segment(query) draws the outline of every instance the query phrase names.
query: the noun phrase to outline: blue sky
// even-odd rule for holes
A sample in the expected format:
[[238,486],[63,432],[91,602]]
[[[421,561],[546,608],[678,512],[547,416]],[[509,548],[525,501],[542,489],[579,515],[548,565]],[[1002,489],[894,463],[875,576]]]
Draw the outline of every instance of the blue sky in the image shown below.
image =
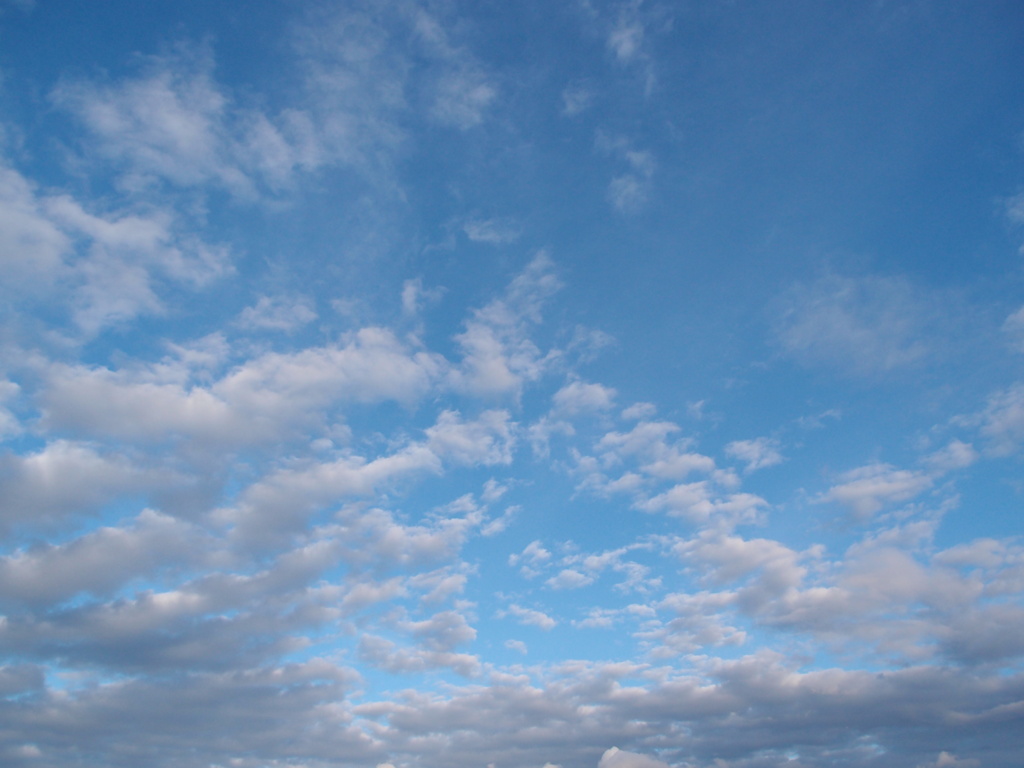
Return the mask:
[[816,767],[1007,768],[1018,764],[1024,705],[1024,472],[1024,12],[1018,3],[614,2],[253,2],[0,0],[0,694],[0,763],[21,768],[68,766],[211,768],[723,768]]

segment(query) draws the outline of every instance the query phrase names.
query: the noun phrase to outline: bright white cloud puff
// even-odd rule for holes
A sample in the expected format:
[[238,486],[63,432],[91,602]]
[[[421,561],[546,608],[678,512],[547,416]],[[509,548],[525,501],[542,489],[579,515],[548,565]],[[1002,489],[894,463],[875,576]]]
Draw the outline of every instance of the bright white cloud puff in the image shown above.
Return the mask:
[[144,15],[126,0],[87,4],[0,0],[0,696],[0,764],[14,768],[363,768],[768,768],[1018,768],[1024,686],[1024,551],[1019,534],[1024,448],[1024,319],[1020,295],[1019,95],[1024,89],[1023,13],[1011,4],[969,10],[952,3],[678,5],[648,2],[450,4],[420,1],[188,4],[151,0]]

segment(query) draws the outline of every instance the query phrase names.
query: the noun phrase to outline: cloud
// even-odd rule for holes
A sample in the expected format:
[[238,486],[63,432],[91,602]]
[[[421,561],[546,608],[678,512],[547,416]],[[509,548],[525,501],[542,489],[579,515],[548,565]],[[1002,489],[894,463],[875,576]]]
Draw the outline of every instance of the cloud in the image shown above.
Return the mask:
[[96,214],[68,194],[38,195],[32,185],[17,172],[0,167],[0,224],[4,224],[0,238],[0,262],[15,278],[22,290],[7,296],[16,305],[28,299],[46,298],[58,304],[67,304],[72,320],[86,336],[93,336],[109,325],[122,324],[144,314],[159,314],[166,310],[159,294],[164,287],[203,289],[232,272],[231,255],[226,247],[211,245],[183,229],[172,210],[160,208],[103,211]]
[[515,442],[514,426],[507,411],[485,411],[477,420],[470,422],[463,421],[457,412],[445,411],[439,416],[436,424],[426,430],[429,448],[438,455],[466,465],[484,465],[507,464],[512,461],[512,452]]
[[807,365],[823,366],[854,376],[876,376],[923,364],[933,353],[933,324],[937,318],[937,310],[931,298],[902,278],[869,276],[853,277],[830,275],[808,284],[797,285],[780,301],[774,329],[775,340],[784,353]]
[[438,122],[464,130],[477,126],[483,121],[485,112],[497,95],[497,89],[479,72],[471,69],[449,71],[439,79],[436,85],[435,99],[431,114]]
[[514,617],[521,624],[525,626],[534,626],[544,630],[551,630],[557,625],[557,621],[543,612],[522,607],[517,604],[511,604],[505,609],[498,612],[498,617],[501,618],[508,616]]
[[923,458],[923,463],[935,472],[940,474],[971,466],[980,458],[978,453],[971,444],[954,439],[944,447]]
[[371,635],[365,635],[360,643],[359,656],[360,660],[393,674],[413,674],[441,668],[448,668],[465,677],[473,677],[478,674],[480,667],[479,659],[469,654],[433,652],[420,649],[399,648],[388,640]]
[[974,416],[960,421],[967,424],[978,426],[980,434],[987,442],[988,450],[994,455],[1003,456],[1015,453],[1024,440],[1024,385],[1019,383],[991,394],[985,408]]
[[552,589],[559,590],[578,589],[593,583],[595,579],[593,576],[571,569],[564,569],[555,576],[547,580],[546,583]]
[[1002,330],[1005,335],[1010,346],[1017,351],[1024,352],[1024,306],[1023,306],[1007,317],[1002,326]]
[[7,403],[16,400],[21,390],[20,386],[13,382],[0,380],[0,442],[21,433],[22,427],[17,416],[8,408],[3,406]]
[[16,279],[20,285],[30,289],[38,280],[50,284],[57,278],[64,259],[71,247],[72,241],[46,214],[38,199],[33,185],[19,173],[9,168],[0,167],[0,265],[12,280]]
[[79,366],[54,366],[49,370],[43,398],[45,421],[52,427],[134,441],[162,441],[182,437],[207,446],[239,445],[276,440],[311,422],[326,409],[339,402],[375,402],[392,399],[405,403],[414,402],[439,381],[447,366],[439,356],[407,348],[390,330],[365,328],[349,336],[343,345],[306,348],[294,353],[266,353],[240,364],[206,387],[193,380],[193,372],[179,364],[154,366],[133,371]]
[[250,330],[274,330],[289,333],[313,321],[317,316],[309,297],[261,296],[255,305],[244,308],[238,319],[238,326]]
[[568,117],[573,117],[583,112],[589,108],[593,102],[594,98],[593,92],[585,85],[581,83],[571,83],[565,87],[562,93],[562,114]]
[[931,487],[933,483],[932,477],[924,473],[910,470],[900,470],[888,464],[877,463],[850,470],[839,477],[840,482],[815,499],[820,502],[835,502],[846,506],[860,520],[866,519],[887,505],[910,500]]
[[625,150],[624,155],[629,171],[613,178],[608,187],[607,198],[614,208],[621,213],[633,213],[644,207],[648,200],[651,188],[651,182],[656,166],[651,153],[632,150]]
[[664,512],[673,517],[680,517],[695,525],[711,525],[728,527],[756,521],[762,509],[768,506],[765,500],[753,494],[745,493],[717,495],[707,480],[696,482],[679,484],[662,493],[640,502],[636,506],[646,512]]
[[749,473],[764,468],[776,465],[782,462],[784,458],[778,450],[780,446],[779,441],[773,438],[762,437],[751,440],[734,441],[728,444],[725,448],[727,455],[746,462],[745,473]]
[[632,60],[640,50],[643,42],[644,28],[638,21],[621,18],[611,31],[608,38],[608,46],[615,54],[619,62],[626,63]]
[[464,354],[460,365],[451,374],[451,383],[454,389],[479,396],[518,395],[524,385],[539,378],[551,359],[543,354],[529,337],[529,327],[541,321],[541,309],[546,300],[560,288],[561,284],[554,272],[552,261],[542,252],[535,256],[523,271],[513,279],[503,297],[475,310],[456,340]]
[[635,403],[622,411],[621,416],[625,419],[645,420],[649,419],[655,415],[657,411],[656,406],[650,403],[642,402],[640,403]]
[[153,576],[168,565],[182,565],[197,562],[208,542],[190,524],[151,510],[145,510],[128,527],[103,527],[65,544],[41,546],[0,558],[0,603],[28,605],[35,609],[63,602],[82,592],[105,597],[130,580]]
[[4,490],[0,504],[0,524],[6,528],[13,526],[51,526],[63,518],[89,514],[123,494],[164,489],[173,484],[181,484],[185,480],[173,471],[140,467],[124,454],[100,451],[92,444],[66,440],[55,440],[36,452],[23,455],[8,454],[0,456],[0,477]]
[[239,107],[213,78],[213,56],[209,48],[180,45],[170,54],[145,58],[143,70],[137,77],[106,83],[65,80],[51,94],[55,104],[73,113],[87,129],[99,153],[122,170],[121,184],[128,190],[143,190],[163,181],[181,188],[213,183],[243,198],[252,198],[264,191],[277,192],[291,184],[295,171],[315,165],[319,159],[306,114],[297,111],[287,112],[274,120],[258,110]]
[[510,554],[507,563],[512,567],[520,566],[520,571],[523,576],[531,578],[539,574],[539,569],[551,560],[552,554],[536,539],[526,546],[520,554]]
[[944,751],[939,753],[937,759],[933,762],[919,764],[918,768],[978,768],[981,764],[979,760],[975,759],[959,759],[954,755],[948,752]]
[[598,384],[592,384],[576,380],[569,383],[560,389],[553,397],[553,411],[560,414],[571,415],[586,411],[606,411],[613,407],[616,393],[614,389]]
[[[875,378],[937,361],[958,306],[906,278],[824,276],[793,287],[776,304],[774,339],[782,356],[863,379],[852,389],[802,390],[798,370],[779,409],[756,364],[740,400],[703,375],[653,381],[598,355],[613,337],[583,325],[587,315],[630,326],[613,308],[578,304],[585,290],[560,293],[562,272],[586,275],[595,232],[550,225],[572,209],[543,210],[543,176],[595,183],[613,213],[637,213],[682,178],[657,147],[702,140],[692,121],[651,120],[654,45],[671,20],[667,5],[586,0],[575,7],[596,22],[589,50],[562,9],[547,35],[505,39],[524,19],[420,0],[247,6],[247,24],[222,36],[212,15],[210,44],[182,44],[126,61],[114,35],[103,70],[72,45],[46,48],[49,84],[25,66],[3,82],[9,119],[48,91],[56,114],[0,129],[10,160],[0,161],[0,440],[0,623],[1,765],[232,768],[360,766],[700,768],[1017,765],[1024,684],[1024,546],[998,526],[1014,506],[1015,462],[985,460],[1019,453],[1024,437],[1020,385],[1004,380],[974,414],[951,420],[940,409],[967,384],[953,376],[909,413],[901,434],[862,418]],[[907,469],[875,461],[807,487],[834,458],[816,448],[843,445],[851,426],[880,443],[929,445]],[[542,251],[511,268],[505,289],[476,293],[509,264],[526,230],[579,241],[563,271]],[[789,450],[776,435],[832,417],[845,413],[814,450]],[[807,501],[850,509],[859,526],[807,525]],[[1003,320],[1004,339],[1018,347],[1020,310]],[[970,519],[991,510],[985,538],[969,538]],[[286,38],[260,36],[269,6]],[[920,394],[920,379],[907,376],[908,389],[886,389],[886,398]],[[971,376],[991,374],[978,348]],[[753,475],[785,459],[787,472]],[[597,121],[629,132],[597,133]],[[647,404],[651,386],[669,399]],[[452,249],[430,246],[445,231]]]
[[[310,8],[303,22],[290,25],[300,81],[277,112],[247,102],[214,78],[214,58],[210,46],[182,43],[165,55],[145,57],[136,76],[105,82],[65,79],[52,92],[53,103],[75,115],[89,133],[93,148],[121,171],[121,187],[138,192],[164,182],[183,189],[215,185],[246,201],[292,192],[300,175],[331,165],[360,169],[367,179],[378,177],[407,138],[403,118],[420,98],[430,102],[429,113],[437,123],[465,130],[480,124],[499,91],[469,49],[454,43],[442,20],[424,9],[386,3],[371,13],[357,5],[338,9]],[[400,52],[404,46],[428,64],[425,68],[412,67],[412,56]]]
[[471,241],[497,245],[512,243],[519,239],[521,235],[521,231],[518,225],[511,219],[491,218],[489,219],[472,219],[465,222],[462,227],[465,234]]
[[486,74],[479,61],[465,47],[454,44],[448,30],[442,24],[439,18],[430,14],[424,7],[418,7],[413,13],[415,31],[427,51],[434,56],[435,80],[428,86],[432,101],[430,114],[440,124],[466,130],[481,124],[487,109],[498,95],[497,87]]
[[669,768],[667,764],[661,761],[642,754],[620,750],[615,746],[604,752],[598,764],[598,768]]

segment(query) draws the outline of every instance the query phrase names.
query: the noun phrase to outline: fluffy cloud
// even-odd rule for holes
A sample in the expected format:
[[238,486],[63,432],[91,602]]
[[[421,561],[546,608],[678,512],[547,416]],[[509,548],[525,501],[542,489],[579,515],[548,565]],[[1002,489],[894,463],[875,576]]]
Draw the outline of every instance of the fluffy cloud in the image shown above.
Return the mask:
[[56,277],[56,273],[71,245],[71,240],[45,213],[30,182],[11,168],[0,167],[0,263],[11,278],[19,278],[22,285],[29,286],[36,281],[50,282]]
[[161,441],[178,435],[209,445],[234,445],[278,439],[338,402],[396,400],[410,404],[428,390],[447,368],[442,357],[408,348],[386,329],[366,328],[350,336],[344,345],[307,348],[295,353],[268,353],[244,362],[208,387],[189,380],[194,373],[178,363],[128,371],[84,367],[53,366],[43,400],[46,420],[53,427],[130,440]]
[[580,381],[573,381],[561,388],[553,397],[554,411],[561,414],[569,415],[584,411],[604,411],[612,408],[616,394],[615,390],[599,384],[592,384]]
[[503,610],[498,613],[498,617],[510,616],[514,618],[521,624],[525,626],[532,626],[537,627],[543,630],[551,630],[557,625],[557,621],[545,613],[540,611],[523,607],[517,604],[510,604],[508,608]]
[[542,306],[547,299],[560,288],[560,282],[554,273],[551,261],[543,251],[533,259],[524,271],[513,280],[504,297],[476,310],[467,322],[465,331],[455,338],[465,353],[460,365],[451,375],[452,385],[458,390],[479,396],[518,395],[525,384],[537,380],[551,359],[551,355],[543,355],[528,334],[530,326],[540,322]]
[[934,480],[927,474],[909,470],[901,470],[887,464],[877,463],[851,470],[840,476],[840,482],[818,497],[819,502],[837,502],[847,507],[857,518],[864,519],[874,514],[887,505],[912,499],[932,486]]
[[37,452],[24,455],[9,454],[0,456],[0,478],[5,489],[0,506],[0,523],[4,526],[52,526],[64,517],[91,513],[123,494],[156,490],[184,482],[184,478],[172,471],[137,466],[126,455],[99,451],[91,444],[57,439]]
[[262,189],[276,190],[289,184],[295,170],[315,163],[318,152],[310,140],[308,123],[300,112],[285,113],[276,122],[257,110],[239,109],[213,77],[213,58],[209,49],[180,46],[173,54],[150,58],[140,76],[116,82],[65,81],[52,93],[56,104],[72,112],[89,131],[101,153],[123,169],[122,184],[129,189],[144,189],[158,180],[188,187],[213,182],[242,197],[252,197]]
[[996,455],[1002,456],[1014,453],[1024,440],[1024,384],[1017,384],[990,395],[985,409],[967,422],[978,425],[981,436],[987,440],[990,451]]
[[207,540],[189,524],[147,509],[130,526],[100,528],[66,544],[42,546],[0,558],[0,602],[25,604],[36,607],[61,603],[82,592],[105,596],[127,581],[153,575],[169,565],[188,565],[200,558]]
[[1009,343],[1012,348],[1018,351],[1024,352],[1024,305],[1020,309],[1008,316],[1003,324],[1002,329],[1006,336]]
[[491,218],[487,219],[473,219],[466,221],[463,225],[463,231],[471,241],[497,245],[515,242],[521,236],[521,230],[513,221],[506,219]]
[[261,296],[255,305],[245,308],[237,320],[241,327],[252,330],[275,330],[291,332],[314,320],[317,316],[308,297]]
[[780,445],[777,439],[763,437],[752,440],[733,441],[726,446],[726,453],[730,456],[746,462],[745,473],[751,472],[781,463],[784,459],[779,450]]
[[603,754],[598,764],[598,768],[668,768],[667,764],[661,761],[642,754],[620,750],[616,747],[612,747]]
[[169,286],[202,289],[233,271],[228,249],[208,244],[182,227],[172,210],[156,207],[139,211],[137,207],[94,212],[67,194],[42,195],[18,172],[0,166],[0,224],[5,224],[0,240],[0,261],[13,277],[20,290],[7,295],[13,307],[28,299],[44,298],[67,303],[72,321],[89,337],[110,325],[121,324],[141,315],[162,313],[165,307],[159,294]]

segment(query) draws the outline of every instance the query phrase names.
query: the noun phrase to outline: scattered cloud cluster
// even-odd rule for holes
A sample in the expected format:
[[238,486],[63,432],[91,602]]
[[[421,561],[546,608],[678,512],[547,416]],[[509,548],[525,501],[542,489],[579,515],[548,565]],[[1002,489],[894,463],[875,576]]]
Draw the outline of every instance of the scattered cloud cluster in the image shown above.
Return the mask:
[[[757,307],[756,360],[723,357],[721,385],[673,363],[677,349],[711,328],[652,327],[653,381],[608,333],[583,325],[599,314],[601,248],[646,259],[631,227],[658,208],[661,183],[682,189],[671,153],[692,139],[693,117],[658,134],[635,113],[612,115],[607,105],[653,101],[672,70],[657,60],[675,19],[655,2],[581,2],[562,18],[600,70],[508,68],[531,45],[443,2],[357,2],[290,9],[276,39],[273,80],[245,82],[219,59],[232,47],[216,36],[125,56],[120,69],[65,68],[32,92],[65,133],[35,140],[5,108],[0,120],[0,600],[0,763],[14,767],[295,768],[766,768],[770,766],[1008,768],[1018,762],[1024,680],[1024,546],[1014,526],[1024,445],[1023,309],[971,313],[968,298],[894,272],[792,278]],[[499,167],[539,165],[592,163],[594,233],[576,233],[574,218],[543,219],[545,190],[491,178],[488,196],[472,192]],[[994,362],[938,380],[959,328],[994,314],[986,332]],[[915,407],[886,425],[874,413],[900,397]],[[0,16],[29,20],[46,9],[16,0]],[[365,232],[385,243],[388,259],[351,246]],[[544,111],[526,107],[520,80],[545,92]],[[1024,220],[1022,199],[1002,196],[1011,226]],[[545,144],[531,120],[563,133]],[[38,159],[59,145],[63,167]],[[624,81],[636,98],[615,96]]]

